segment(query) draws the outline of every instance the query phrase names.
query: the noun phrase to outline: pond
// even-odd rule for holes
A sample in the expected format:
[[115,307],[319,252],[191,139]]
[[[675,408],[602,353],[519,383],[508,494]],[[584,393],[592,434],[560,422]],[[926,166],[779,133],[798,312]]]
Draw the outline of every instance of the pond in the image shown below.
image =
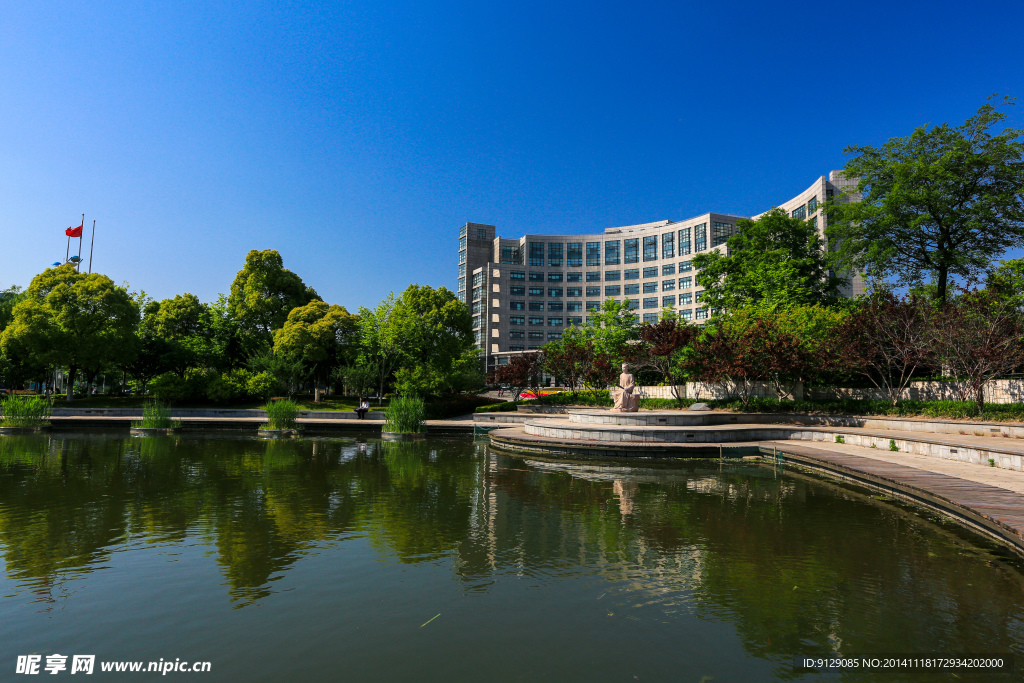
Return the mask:
[[[0,437],[0,667],[12,672],[18,655],[90,655],[101,661],[211,662],[199,680],[494,681],[738,681],[792,679],[893,680],[893,676],[854,670],[826,673],[793,670],[793,655],[905,653],[1013,653],[1024,667],[1024,576],[1017,561],[983,540],[922,511],[806,474],[754,462],[570,463],[498,454],[468,437],[386,444],[373,437],[271,441],[231,435],[131,438],[118,433]],[[900,680],[936,680],[936,672],[901,673]]]

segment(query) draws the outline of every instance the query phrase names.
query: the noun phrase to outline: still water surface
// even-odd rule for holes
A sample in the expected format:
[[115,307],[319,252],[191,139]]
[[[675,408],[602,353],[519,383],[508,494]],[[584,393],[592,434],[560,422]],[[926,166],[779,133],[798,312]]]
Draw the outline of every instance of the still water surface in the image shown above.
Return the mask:
[[[818,680],[822,675],[792,671],[793,654],[924,652],[1013,652],[1024,667],[1024,572],[990,545],[922,513],[817,478],[756,464],[708,462],[641,466],[560,463],[499,455],[469,438],[435,439],[413,444],[383,444],[368,438],[271,441],[239,436],[130,438],[117,434],[0,437],[0,680],[10,680],[17,654],[95,654],[98,660],[210,660],[212,672],[186,676],[199,681],[338,681],[683,681]],[[828,676],[848,680],[956,680],[947,675],[881,675],[850,672]],[[110,674],[108,679],[148,680],[147,674]]]

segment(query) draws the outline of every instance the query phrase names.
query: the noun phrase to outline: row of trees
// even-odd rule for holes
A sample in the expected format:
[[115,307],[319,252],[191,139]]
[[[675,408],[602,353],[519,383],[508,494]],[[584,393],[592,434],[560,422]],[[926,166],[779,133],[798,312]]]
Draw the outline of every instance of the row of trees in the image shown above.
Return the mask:
[[222,402],[311,388],[317,402],[328,386],[340,386],[359,393],[383,392],[394,388],[405,393],[421,395],[455,392],[481,383],[472,341],[470,312],[449,290],[412,285],[399,297],[390,296],[374,309],[361,308],[355,316],[341,306],[328,304],[296,274],[284,268],[280,254],[272,250],[250,251],[228,294],[209,304],[188,293],[157,302],[114,282],[104,274],[82,274],[69,265],[48,269],[34,278],[26,290],[13,288],[0,293],[0,381],[13,388],[34,380],[48,385],[56,369],[68,373],[67,398],[71,400],[76,379],[82,377],[91,386],[99,375],[112,376],[171,401],[204,400]]
[[[914,293],[899,297],[885,289],[842,306],[756,304],[720,314],[705,326],[690,325],[668,312],[658,323],[638,325],[632,315],[624,319],[615,315],[617,306],[609,301],[605,306],[606,327],[590,326],[569,331],[562,340],[548,343],[541,351],[515,358],[494,370],[492,381],[505,384],[517,392],[536,387],[542,372],[547,372],[572,391],[582,388],[603,388],[616,383],[620,363],[628,363],[636,371],[646,371],[673,388],[685,381],[722,384],[747,407],[759,386],[770,386],[780,400],[793,396],[797,384],[841,383],[860,378],[878,389],[895,405],[913,378],[940,376],[949,383],[958,401],[973,400],[981,410],[986,382],[1024,368],[1024,316],[1020,298],[989,289],[963,290],[941,304]],[[1019,261],[1007,267],[1020,268]]]

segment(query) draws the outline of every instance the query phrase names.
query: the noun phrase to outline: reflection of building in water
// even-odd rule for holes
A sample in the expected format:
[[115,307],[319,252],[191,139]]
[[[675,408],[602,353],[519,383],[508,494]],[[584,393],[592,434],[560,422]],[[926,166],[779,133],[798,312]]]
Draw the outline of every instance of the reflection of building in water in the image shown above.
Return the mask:
[[615,479],[613,483],[613,491],[619,500],[619,508],[620,512],[624,517],[633,513],[633,496],[636,491],[638,486],[635,482],[627,481],[620,479]]

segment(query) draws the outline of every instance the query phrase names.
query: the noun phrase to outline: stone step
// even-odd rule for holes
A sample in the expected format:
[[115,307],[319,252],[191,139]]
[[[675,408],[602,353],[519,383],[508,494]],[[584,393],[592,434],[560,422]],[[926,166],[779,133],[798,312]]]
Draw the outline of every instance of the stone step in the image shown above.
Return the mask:
[[705,411],[643,411],[632,413],[622,413],[605,410],[570,410],[567,417],[570,422],[587,425],[596,424],[632,426],[678,426],[723,425],[757,421],[753,416],[741,413]]

